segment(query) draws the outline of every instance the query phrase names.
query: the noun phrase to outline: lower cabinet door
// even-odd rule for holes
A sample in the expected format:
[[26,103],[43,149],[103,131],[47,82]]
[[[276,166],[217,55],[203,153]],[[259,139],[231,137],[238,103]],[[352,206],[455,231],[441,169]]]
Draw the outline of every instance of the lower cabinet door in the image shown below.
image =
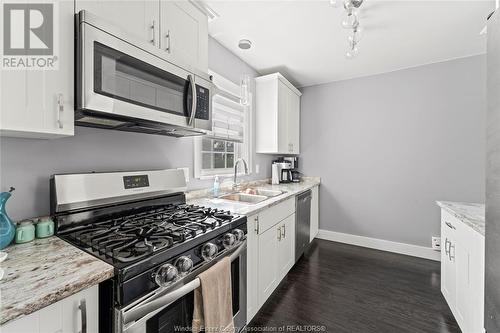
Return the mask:
[[85,320],[87,327],[86,332],[91,333],[98,332],[98,286],[96,285],[48,306],[26,316],[8,323],[0,327],[0,333],[65,333],[82,332],[82,324]]
[[257,231],[258,233],[258,227],[259,215],[254,215],[247,218],[248,223],[247,244],[247,323],[249,323],[259,309],[258,294],[258,273],[259,269],[258,262],[259,245]]
[[[456,295],[456,266],[455,262],[456,252],[456,245],[454,229],[453,230],[454,225],[447,220],[447,213],[442,211],[441,236],[442,241],[441,258],[441,291],[452,311],[454,311]],[[447,221],[450,225],[446,224]]]
[[61,301],[62,305],[63,332],[81,332],[85,322],[87,328],[87,332],[98,332],[98,287],[95,286],[73,295]]
[[258,236],[259,249],[258,250],[258,303],[260,308],[275,289],[278,283],[277,251],[278,247],[278,240],[281,236],[281,230],[276,225]]
[[289,270],[293,267],[295,260],[295,219],[296,215],[293,214],[288,217],[278,224],[278,226],[281,230],[281,238],[278,242],[278,255],[277,259],[278,269],[278,283],[285,277]]
[[463,225],[456,225],[457,228],[456,233],[455,246],[452,248],[451,255],[455,263],[456,281],[455,310],[454,314],[459,325],[464,332],[470,332],[469,319],[472,309],[471,305],[474,305],[470,301],[470,255],[469,250],[470,246],[467,231]]

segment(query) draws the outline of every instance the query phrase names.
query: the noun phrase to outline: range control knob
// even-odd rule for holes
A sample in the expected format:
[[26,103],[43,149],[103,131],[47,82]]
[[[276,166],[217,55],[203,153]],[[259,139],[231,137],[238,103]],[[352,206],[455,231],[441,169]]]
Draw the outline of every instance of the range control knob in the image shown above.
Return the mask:
[[160,267],[156,272],[154,276],[155,280],[155,281],[159,286],[163,287],[167,286],[176,280],[179,274],[177,269],[174,265],[170,264],[165,264]]
[[192,259],[186,256],[180,256],[175,262],[175,266],[180,274],[182,275],[186,275],[187,274],[191,271],[193,267],[193,263]]
[[225,249],[229,249],[233,247],[236,243],[236,236],[232,233],[227,233],[223,235],[222,239],[222,243]]
[[241,229],[234,229],[232,232],[235,237],[237,242],[241,242],[244,238],[245,234],[244,233]]
[[205,244],[201,247],[201,255],[204,260],[208,262],[209,261],[213,260],[216,256],[218,252],[218,246],[210,242]]

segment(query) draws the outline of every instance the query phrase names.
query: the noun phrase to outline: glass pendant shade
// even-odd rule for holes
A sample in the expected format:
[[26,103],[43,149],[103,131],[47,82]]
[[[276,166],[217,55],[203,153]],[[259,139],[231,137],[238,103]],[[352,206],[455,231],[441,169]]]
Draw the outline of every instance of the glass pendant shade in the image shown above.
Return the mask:
[[351,12],[347,12],[347,16],[345,17],[344,18],[341,23],[342,27],[346,29],[356,29],[359,24],[359,22],[356,13],[353,11],[349,11]]
[[245,74],[241,76],[240,81],[240,104],[243,105],[248,105],[249,103],[249,95],[250,77]]
[[347,59],[351,59],[355,58],[358,54],[357,42],[350,41],[349,44],[349,48],[347,52],[346,53],[346,57]]
[[363,35],[363,32],[359,27],[353,31],[352,35],[350,35],[349,34],[348,39],[351,44],[353,42],[357,44],[362,39]]
[[338,8],[339,2],[341,0],[330,0],[330,4],[331,6],[336,8],[337,6]]

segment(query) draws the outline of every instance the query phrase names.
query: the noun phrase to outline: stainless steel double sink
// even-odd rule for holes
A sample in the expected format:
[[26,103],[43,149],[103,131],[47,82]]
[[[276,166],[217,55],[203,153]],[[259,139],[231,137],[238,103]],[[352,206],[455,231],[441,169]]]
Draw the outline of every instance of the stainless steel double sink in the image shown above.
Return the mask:
[[239,192],[227,194],[223,195],[219,197],[220,199],[238,202],[240,203],[253,204],[259,203],[273,197],[286,193],[278,190],[272,190],[260,188],[247,188]]

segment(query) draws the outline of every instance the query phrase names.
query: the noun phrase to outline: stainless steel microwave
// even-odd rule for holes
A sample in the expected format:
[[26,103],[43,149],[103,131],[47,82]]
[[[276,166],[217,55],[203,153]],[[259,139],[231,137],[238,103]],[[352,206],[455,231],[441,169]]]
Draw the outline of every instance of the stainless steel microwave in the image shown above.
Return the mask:
[[76,16],[76,102],[75,121],[76,125],[181,137],[186,136],[201,135],[212,130],[212,120],[211,99],[215,88],[208,74],[200,73],[177,65],[162,58],[161,50],[150,44],[136,40],[87,11],[80,11]]

